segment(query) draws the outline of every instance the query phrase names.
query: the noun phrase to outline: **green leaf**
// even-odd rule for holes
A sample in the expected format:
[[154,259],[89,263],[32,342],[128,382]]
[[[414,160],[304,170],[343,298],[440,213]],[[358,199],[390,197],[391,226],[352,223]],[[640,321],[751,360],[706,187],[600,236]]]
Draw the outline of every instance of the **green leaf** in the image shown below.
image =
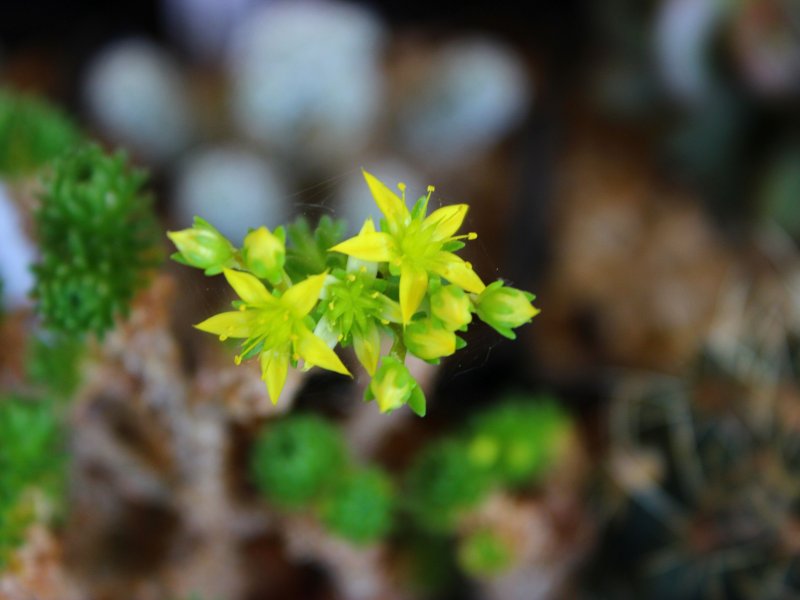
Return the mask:
[[346,267],[346,257],[338,253],[329,253],[328,250],[344,239],[347,223],[343,220],[334,220],[327,216],[323,216],[313,231],[305,217],[301,217],[286,227],[288,240],[285,270],[293,281],[301,281],[311,275],[315,275],[323,272],[327,269],[342,268]]

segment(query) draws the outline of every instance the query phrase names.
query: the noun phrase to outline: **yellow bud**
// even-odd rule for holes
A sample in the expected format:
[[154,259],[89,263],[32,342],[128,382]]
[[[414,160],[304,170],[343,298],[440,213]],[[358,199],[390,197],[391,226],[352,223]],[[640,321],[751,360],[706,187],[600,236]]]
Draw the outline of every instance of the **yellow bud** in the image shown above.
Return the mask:
[[417,384],[405,365],[397,359],[392,357],[385,357],[370,384],[367,394],[376,400],[381,412],[390,412],[400,407],[408,402]]
[[456,349],[456,337],[453,332],[430,319],[425,319],[408,324],[404,330],[403,338],[408,350],[418,357],[424,360],[433,360],[453,354]]
[[431,296],[430,300],[432,313],[435,318],[440,320],[448,330],[455,331],[469,324],[472,319],[470,300],[466,293],[460,288],[454,285],[448,285],[442,287],[434,292]]
[[271,232],[264,226],[250,232],[245,238],[242,253],[245,267],[259,278],[266,279],[274,284],[280,281],[283,267],[285,263],[285,247],[283,241],[276,235]]
[[515,336],[512,329],[520,326],[529,321],[540,312],[530,302],[535,298],[532,294],[513,288],[504,286],[502,281],[497,281],[488,286],[479,296],[476,303],[476,312],[481,319],[505,336],[514,340]]
[[168,232],[168,236],[175,245],[179,252],[178,259],[193,267],[213,271],[218,273],[228,266],[234,255],[235,249],[227,239],[213,227],[201,219],[196,218],[193,227],[178,231]]

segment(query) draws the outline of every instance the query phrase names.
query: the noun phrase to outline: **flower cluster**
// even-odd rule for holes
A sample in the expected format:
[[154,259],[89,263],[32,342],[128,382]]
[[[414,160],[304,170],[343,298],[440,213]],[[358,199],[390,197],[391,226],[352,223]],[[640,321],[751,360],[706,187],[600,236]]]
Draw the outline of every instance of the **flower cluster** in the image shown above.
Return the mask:
[[204,270],[207,275],[222,273],[239,297],[233,311],[217,314],[196,326],[201,330],[226,338],[244,339],[237,361],[258,357],[270,397],[276,403],[286,380],[289,366],[319,367],[343,374],[351,374],[333,350],[337,345],[352,347],[358,360],[372,379],[365,392],[366,400],[375,400],[383,413],[407,405],[420,416],[425,414],[425,397],[404,362],[408,353],[431,363],[453,354],[466,344],[458,334],[465,331],[475,315],[505,336],[514,339],[514,330],[539,313],[531,303],[534,296],[498,281],[486,286],[469,263],[455,253],[477,234],[457,234],[469,209],[466,204],[444,206],[427,214],[433,186],[409,211],[405,198],[405,185],[399,184],[400,196],[366,171],[365,180],[383,216],[378,226],[368,218],[357,235],[341,242],[342,226],[324,218],[313,235],[305,222],[272,231],[263,226],[248,233],[241,248],[236,248],[210,224],[197,217],[192,228],[167,234],[179,251],[172,257],[183,264]]

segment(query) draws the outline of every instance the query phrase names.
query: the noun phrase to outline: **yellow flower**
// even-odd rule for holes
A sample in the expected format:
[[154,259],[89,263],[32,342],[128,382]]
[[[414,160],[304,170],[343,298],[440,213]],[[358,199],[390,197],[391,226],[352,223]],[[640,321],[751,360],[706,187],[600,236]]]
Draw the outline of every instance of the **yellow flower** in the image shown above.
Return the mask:
[[363,260],[377,262],[388,262],[391,272],[400,275],[399,299],[403,323],[408,324],[420,305],[427,291],[429,274],[433,273],[469,292],[480,293],[486,286],[472,269],[471,265],[454,254],[452,250],[459,246],[461,238],[473,239],[477,236],[473,233],[459,236],[454,235],[461,226],[468,210],[467,204],[450,205],[438,209],[426,217],[428,201],[433,188],[428,188],[428,196],[420,199],[413,211],[409,211],[405,203],[404,186],[400,186],[404,198],[399,197],[370,173],[363,171],[366,181],[378,206],[385,218],[383,231],[364,231],[330,249]]
[[218,314],[195,326],[200,330],[218,335],[222,341],[227,338],[245,338],[242,355],[237,357],[237,362],[259,355],[262,373],[271,400],[276,403],[284,386],[290,362],[294,365],[302,358],[308,368],[316,366],[346,375],[350,373],[332,349],[309,329],[307,317],[317,303],[327,274],[313,276],[291,287],[282,296],[275,296],[255,277],[247,273],[226,269],[223,274],[241,299],[239,310]]

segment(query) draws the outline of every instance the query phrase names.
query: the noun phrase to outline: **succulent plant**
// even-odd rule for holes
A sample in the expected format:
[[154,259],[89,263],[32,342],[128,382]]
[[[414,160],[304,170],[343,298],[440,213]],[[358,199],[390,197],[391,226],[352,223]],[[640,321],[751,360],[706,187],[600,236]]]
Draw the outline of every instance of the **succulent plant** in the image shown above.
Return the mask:
[[309,415],[297,415],[285,419],[266,427],[257,440],[252,454],[251,473],[256,485],[269,499],[282,506],[293,508],[303,507],[317,497],[338,475],[345,462],[344,442],[340,431],[320,417]]
[[539,398],[513,398],[480,413],[473,418],[470,429],[469,453],[472,461],[484,467],[499,483],[513,488],[528,485],[555,463],[558,452],[571,428],[571,420],[552,398]]
[[483,498],[490,488],[491,480],[486,470],[469,458],[468,446],[461,439],[446,438],[437,441],[424,448],[415,459],[409,470],[406,480],[406,498],[410,512],[420,526],[433,532],[448,531],[453,527],[457,518],[466,510],[474,506]]
[[131,167],[123,153],[105,154],[98,145],[83,145],[58,159],[44,181],[45,188],[36,217],[42,259],[34,267],[36,278],[34,294],[46,327],[77,337],[89,331],[101,335],[113,326],[116,317],[127,313],[135,292],[145,283],[147,270],[159,261],[158,232],[150,198],[144,191],[145,174]]
[[388,476],[377,468],[358,470],[347,474],[335,483],[322,501],[319,511],[321,519],[330,530],[357,544],[364,544],[376,541],[388,533],[392,525],[392,514],[394,501],[393,486]]
[[42,515],[42,505],[57,505],[61,496],[64,473],[65,458],[61,445],[63,441],[61,428],[57,414],[51,402],[37,401],[14,396],[0,395],[0,497],[0,569],[23,540],[25,532],[29,525]]
[[77,143],[81,137],[78,129],[62,112],[45,101],[35,97],[21,94],[8,90],[0,90],[0,175],[15,176],[30,174],[44,164],[55,158]]

